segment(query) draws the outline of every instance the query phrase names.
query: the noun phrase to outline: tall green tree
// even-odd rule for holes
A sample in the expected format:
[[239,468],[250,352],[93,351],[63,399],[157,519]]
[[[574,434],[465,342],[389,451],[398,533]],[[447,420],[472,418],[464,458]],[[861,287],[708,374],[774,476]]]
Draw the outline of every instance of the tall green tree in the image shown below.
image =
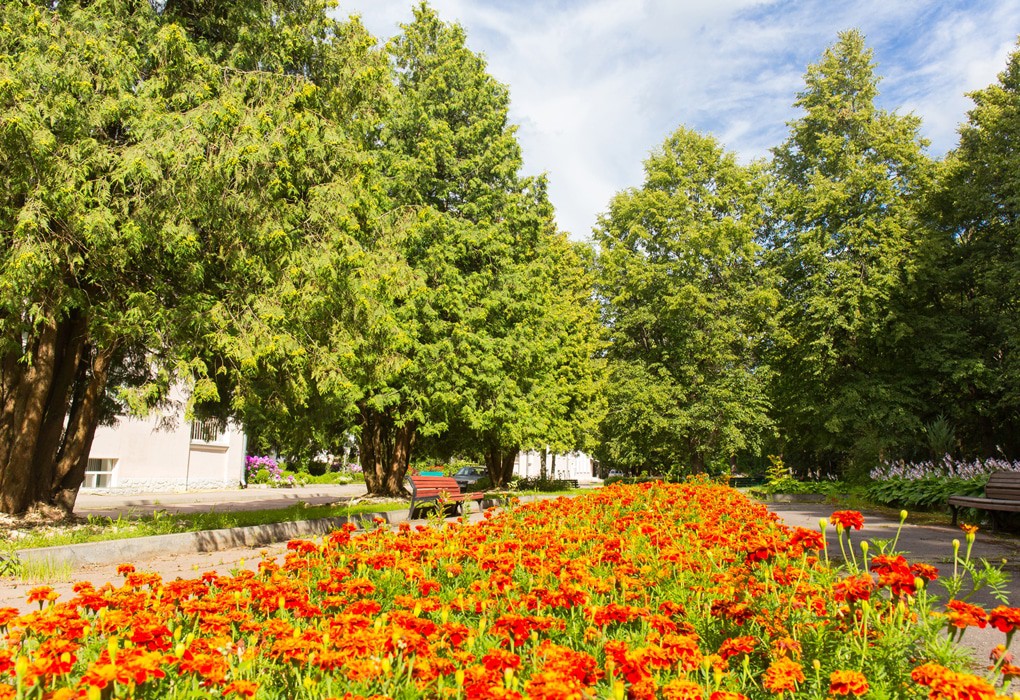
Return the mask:
[[399,331],[355,358],[362,378],[357,403],[361,461],[370,493],[399,493],[418,435],[434,436],[470,422],[468,405],[487,392],[498,392],[505,367],[492,355],[513,325],[512,303],[518,298],[521,270],[533,261],[548,217],[533,185],[518,175],[522,159],[513,128],[508,122],[508,91],[487,73],[484,60],[467,48],[463,28],[443,22],[431,8],[423,4],[414,9],[414,18],[388,47],[396,73],[397,96],[384,122],[382,158],[393,212],[411,212],[401,243],[401,255],[409,267],[406,286],[395,288],[392,303],[383,305]]
[[773,361],[776,375],[772,396],[788,462],[802,469],[838,470],[852,462],[869,469],[880,455],[917,429],[917,376],[902,360],[910,355],[904,345],[915,342],[907,308],[907,284],[915,268],[915,254],[923,229],[917,216],[918,202],[931,182],[934,167],[924,153],[918,118],[887,113],[875,106],[878,79],[864,37],[857,31],[845,32],[805,74],[805,87],[795,102],[804,115],[790,123],[789,139],[773,151],[774,195],[769,236],[770,262],[781,277],[782,305]]
[[36,503],[54,503],[70,510],[82,481],[92,437],[111,389],[137,407],[160,400],[176,380],[189,383],[196,403],[218,399],[217,380],[226,366],[221,350],[237,321],[263,302],[259,295],[276,283],[295,249],[333,229],[336,204],[353,198],[364,169],[358,147],[362,126],[347,117],[361,109],[381,74],[371,70],[371,40],[359,25],[337,26],[321,1],[209,3],[36,2],[13,0],[0,13],[0,415],[0,510],[17,513]]
[[939,282],[926,287],[932,343],[927,346],[925,369],[934,380],[931,392],[941,412],[956,426],[964,451],[981,457],[1004,453],[1013,459],[1020,455],[1020,217],[1020,157],[1015,146],[1020,135],[1020,51],[1014,51],[997,82],[970,95],[975,103],[960,131],[959,147],[947,157],[944,175],[933,201],[941,226],[937,247],[929,259],[930,278]]
[[681,127],[646,160],[644,186],[615,195],[594,236],[599,248],[597,280],[609,336],[607,407],[599,456],[608,464],[632,469],[703,470],[711,460],[758,448],[770,428],[766,393],[768,370],[760,361],[761,345],[778,300],[766,273],[756,262],[759,250],[754,238],[761,223],[760,182],[753,169],[743,167],[713,139]]

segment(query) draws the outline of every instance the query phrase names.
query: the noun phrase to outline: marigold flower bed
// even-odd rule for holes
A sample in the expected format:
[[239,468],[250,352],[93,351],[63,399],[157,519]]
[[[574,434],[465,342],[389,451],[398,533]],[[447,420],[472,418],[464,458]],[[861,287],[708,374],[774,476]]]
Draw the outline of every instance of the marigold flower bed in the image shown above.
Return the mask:
[[[169,582],[124,565],[121,586],[77,584],[74,598],[59,603],[45,586],[31,593],[41,610],[27,615],[0,608],[0,700],[7,698],[422,698],[645,698],[731,700],[739,698],[857,696],[920,698],[994,698],[990,681],[964,672],[956,649],[938,636],[940,627],[991,623],[1010,636],[1020,617],[1016,608],[957,608],[951,615],[933,614],[918,575],[936,574],[887,552],[846,571],[828,566],[820,532],[785,528],[765,509],[725,486],[692,483],[609,487],[581,497],[513,506],[470,526],[464,520],[438,528],[403,524],[396,533],[384,527],[354,538],[351,526],[317,541],[291,541],[283,565],[267,559],[253,572]],[[842,527],[859,527],[859,514],[844,512],[833,517]],[[1017,671],[1002,658],[993,673]]]

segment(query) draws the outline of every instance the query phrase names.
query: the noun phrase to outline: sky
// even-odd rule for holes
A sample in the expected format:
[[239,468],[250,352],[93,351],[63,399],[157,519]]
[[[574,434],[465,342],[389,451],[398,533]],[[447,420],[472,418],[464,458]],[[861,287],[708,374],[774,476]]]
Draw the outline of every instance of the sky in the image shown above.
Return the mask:
[[[885,110],[919,116],[930,154],[939,158],[956,145],[958,129],[973,104],[965,93],[993,84],[1015,48],[1020,27],[1020,2],[1008,0],[430,0],[442,19],[465,27],[469,48],[485,56],[490,74],[510,88],[512,122],[517,125],[527,175],[546,173],[559,227],[578,240],[586,240],[615,193],[643,184],[643,160],[681,125],[714,136],[743,162],[766,156],[788,136],[787,123],[799,115],[793,104],[807,68],[847,29],[861,29],[872,49],[880,81],[878,103]],[[339,14],[359,14],[369,30],[382,40],[396,34],[412,15],[413,0],[340,0]]]

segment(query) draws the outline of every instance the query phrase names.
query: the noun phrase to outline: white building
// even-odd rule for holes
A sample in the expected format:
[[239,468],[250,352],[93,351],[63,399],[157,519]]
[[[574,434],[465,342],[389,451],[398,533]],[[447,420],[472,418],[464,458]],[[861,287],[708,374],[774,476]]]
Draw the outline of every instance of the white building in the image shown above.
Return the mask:
[[109,490],[136,492],[166,492],[237,487],[243,479],[246,449],[245,436],[239,427],[228,424],[224,431],[213,421],[184,421],[182,409],[179,416],[155,415],[149,418],[119,417],[114,426],[101,426],[96,430],[82,491]]
[[[581,452],[574,452],[567,454],[546,454],[546,468],[547,476],[551,479],[576,480],[580,483],[589,483],[601,481],[597,477],[597,464],[587,455]],[[542,454],[539,450],[519,453],[514,465],[514,475],[524,478],[538,478],[541,473],[541,462]]]

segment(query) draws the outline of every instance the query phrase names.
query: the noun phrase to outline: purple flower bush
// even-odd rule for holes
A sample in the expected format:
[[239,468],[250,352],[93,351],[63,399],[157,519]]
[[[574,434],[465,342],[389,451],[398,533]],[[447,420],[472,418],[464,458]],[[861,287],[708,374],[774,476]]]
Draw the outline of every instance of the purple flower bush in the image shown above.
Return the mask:
[[[280,466],[276,460],[269,456],[247,456],[245,462],[246,483],[254,484],[287,485]],[[289,478],[293,483],[293,475]]]

